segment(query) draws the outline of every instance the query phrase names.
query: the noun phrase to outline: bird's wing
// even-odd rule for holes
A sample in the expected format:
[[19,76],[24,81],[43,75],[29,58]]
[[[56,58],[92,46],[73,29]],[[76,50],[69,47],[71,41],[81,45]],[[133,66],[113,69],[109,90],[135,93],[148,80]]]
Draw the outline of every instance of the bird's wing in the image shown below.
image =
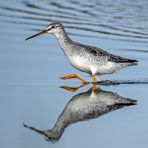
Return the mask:
[[98,56],[99,57],[103,57],[107,59],[109,59],[107,60],[113,62],[118,63],[132,63],[139,62],[137,60],[129,59],[118,56],[111,54],[106,51],[103,50],[103,49],[91,46],[87,46],[85,47],[87,51],[91,54],[92,54],[97,57]]
[[111,55],[108,60],[111,61],[118,63],[135,63],[139,61],[131,59],[120,57],[121,56]]

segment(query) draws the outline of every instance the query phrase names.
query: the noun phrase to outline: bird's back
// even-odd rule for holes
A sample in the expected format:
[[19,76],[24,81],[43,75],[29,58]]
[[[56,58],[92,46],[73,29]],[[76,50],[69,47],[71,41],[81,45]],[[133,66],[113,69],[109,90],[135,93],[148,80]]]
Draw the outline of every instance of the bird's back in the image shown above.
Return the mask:
[[78,45],[80,49],[82,49],[87,52],[91,55],[97,58],[97,57],[101,57],[108,60],[108,61],[118,63],[132,63],[134,64],[138,62],[137,60],[130,59],[121,57],[121,56],[114,55],[100,48],[99,48],[92,46],[87,45],[79,43],[77,43],[77,47]]

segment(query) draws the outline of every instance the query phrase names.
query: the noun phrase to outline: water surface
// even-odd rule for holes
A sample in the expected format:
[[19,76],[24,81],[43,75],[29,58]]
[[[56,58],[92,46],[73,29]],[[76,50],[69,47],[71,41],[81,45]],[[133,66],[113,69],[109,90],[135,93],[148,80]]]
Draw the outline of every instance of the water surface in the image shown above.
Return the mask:
[[[0,131],[1,131],[0,138],[1,138],[0,145],[4,147],[26,148],[27,147],[79,147],[83,146],[88,147],[124,147],[128,148],[133,147],[137,148],[141,147],[145,148],[148,146],[147,142],[148,138],[148,111],[147,107],[148,101],[147,97],[148,65],[148,26],[148,4],[147,0],[122,1],[118,0],[114,2],[110,0],[106,1],[102,0],[101,1],[91,0],[84,1],[70,0],[41,0],[28,0],[23,1],[13,0],[12,3],[2,0],[0,7],[0,61],[0,105],[1,124]],[[59,87],[64,86],[76,87],[82,84],[76,80],[63,81],[58,78],[71,73],[76,73],[88,80],[91,81],[90,77],[86,74],[75,70],[67,61],[60,49],[55,38],[49,35],[36,38],[26,42],[25,38],[45,28],[50,22],[58,21],[62,23],[73,40],[103,48],[112,53],[139,61],[139,65],[124,69],[117,73],[110,75],[106,75],[101,78],[104,80],[113,80],[116,84],[102,85],[101,89],[107,92],[117,93],[124,98],[129,98],[133,100],[137,100],[137,105],[129,106],[107,113],[97,118],[82,122],[82,121],[69,125],[65,130],[60,138],[54,143],[45,141],[42,136],[25,128],[22,123],[24,122],[29,125],[44,130],[52,128],[66,105],[72,97],[83,92],[87,92],[92,86],[91,84],[84,87],[75,92],[69,92]]]

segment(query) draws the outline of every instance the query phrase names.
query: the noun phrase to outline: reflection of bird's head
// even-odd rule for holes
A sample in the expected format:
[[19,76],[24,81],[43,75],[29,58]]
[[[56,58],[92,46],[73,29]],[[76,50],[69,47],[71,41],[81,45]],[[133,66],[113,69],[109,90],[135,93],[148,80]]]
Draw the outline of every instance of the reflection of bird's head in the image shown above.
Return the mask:
[[47,141],[50,141],[55,142],[56,141],[61,137],[62,133],[62,132],[53,131],[55,130],[53,129],[45,130],[41,130],[31,126],[29,126],[23,123],[23,126],[38,133],[46,137],[43,138]]

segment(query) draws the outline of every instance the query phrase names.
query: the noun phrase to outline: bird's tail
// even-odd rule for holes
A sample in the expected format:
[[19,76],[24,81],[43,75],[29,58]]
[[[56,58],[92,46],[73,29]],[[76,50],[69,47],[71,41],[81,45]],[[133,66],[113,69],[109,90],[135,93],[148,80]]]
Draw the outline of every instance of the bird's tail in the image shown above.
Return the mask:
[[127,58],[125,62],[125,60],[118,63],[121,63],[119,65],[122,67],[134,66],[138,65],[138,61],[136,60],[128,59]]

